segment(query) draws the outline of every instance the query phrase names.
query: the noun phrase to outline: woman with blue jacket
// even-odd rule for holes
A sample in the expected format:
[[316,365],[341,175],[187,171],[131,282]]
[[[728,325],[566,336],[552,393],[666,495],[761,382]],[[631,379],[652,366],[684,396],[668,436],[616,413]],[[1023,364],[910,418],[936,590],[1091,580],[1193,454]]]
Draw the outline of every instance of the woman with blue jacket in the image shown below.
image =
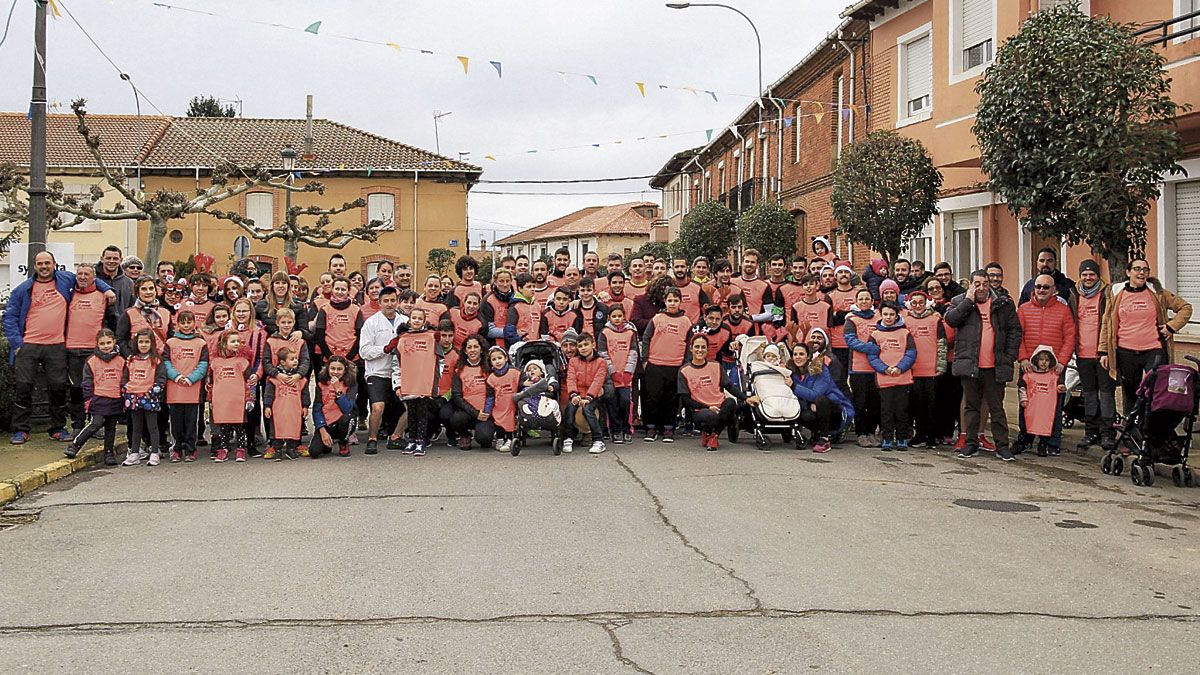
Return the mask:
[[850,401],[834,380],[822,359],[813,359],[810,348],[806,343],[798,342],[793,349],[791,363],[793,392],[802,403],[800,423],[813,432],[813,453],[825,453],[831,448],[830,436],[839,433],[854,416],[854,409]]

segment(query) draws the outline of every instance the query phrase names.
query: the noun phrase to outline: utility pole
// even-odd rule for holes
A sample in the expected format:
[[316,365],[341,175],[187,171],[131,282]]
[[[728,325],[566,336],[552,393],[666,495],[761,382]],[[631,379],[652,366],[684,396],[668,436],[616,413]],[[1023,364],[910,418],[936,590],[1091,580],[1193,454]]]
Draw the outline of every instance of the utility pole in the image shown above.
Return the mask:
[[45,249],[47,236],[46,209],[46,80],[45,71],[47,0],[35,0],[35,52],[31,101],[31,150],[29,195],[28,246],[28,270],[32,273],[35,257]]

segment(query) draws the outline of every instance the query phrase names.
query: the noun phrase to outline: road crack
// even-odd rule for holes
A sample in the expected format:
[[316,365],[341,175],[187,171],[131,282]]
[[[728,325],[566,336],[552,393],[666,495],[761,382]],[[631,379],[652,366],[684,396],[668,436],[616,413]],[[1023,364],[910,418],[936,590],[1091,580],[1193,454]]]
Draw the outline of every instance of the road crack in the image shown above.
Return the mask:
[[749,581],[740,575],[731,567],[715,560],[707,553],[692,543],[689,539],[671,520],[666,514],[662,501],[649,487],[644,481],[615,451],[613,456],[618,465],[622,467],[650,498],[661,522],[679,538],[683,545],[694,552],[706,563],[721,570],[729,577],[744,587],[744,593],[751,602],[753,610],[762,610],[764,606],[756,591]]
[[628,621],[620,622],[606,621],[604,622],[594,622],[604,630],[609,638],[614,656],[618,662],[638,673],[654,675],[653,671],[645,668],[629,657],[624,652],[623,646],[617,633],[618,629],[624,626],[629,625]]

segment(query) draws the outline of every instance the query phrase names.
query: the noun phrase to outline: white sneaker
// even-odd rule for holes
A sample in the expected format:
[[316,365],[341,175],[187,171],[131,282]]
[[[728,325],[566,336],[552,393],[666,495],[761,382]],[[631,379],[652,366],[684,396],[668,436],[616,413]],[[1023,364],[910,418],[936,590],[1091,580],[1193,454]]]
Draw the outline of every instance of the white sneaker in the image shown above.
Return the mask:
[[122,464],[124,466],[135,466],[140,464],[140,454],[131,452],[128,452],[126,458]]
[[151,452],[148,459],[147,465],[152,467],[154,466],[158,466],[160,462],[160,454],[156,452]]
[[146,461],[149,459],[150,455],[149,451],[145,450],[140,450],[138,457],[139,461]]
[[600,441],[595,441],[589,449],[589,453],[594,455],[602,453],[607,449],[604,443]]
[[573,440],[569,438],[565,438],[562,442],[562,453],[569,453],[573,452]]
[[501,453],[506,453],[511,451],[511,447],[513,442],[512,440],[505,439],[500,441],[497,445],[497,451]]

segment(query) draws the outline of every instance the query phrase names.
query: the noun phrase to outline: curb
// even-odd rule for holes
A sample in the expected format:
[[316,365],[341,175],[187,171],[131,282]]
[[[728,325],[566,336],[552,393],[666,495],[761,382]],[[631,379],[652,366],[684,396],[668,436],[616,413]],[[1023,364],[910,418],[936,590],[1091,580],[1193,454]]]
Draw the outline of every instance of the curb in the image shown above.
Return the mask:
[[6,479],[0,481],[0,508],[42,487],[102,462],[104,451],[102,445],[81,451],[75,459],[61,459]]

